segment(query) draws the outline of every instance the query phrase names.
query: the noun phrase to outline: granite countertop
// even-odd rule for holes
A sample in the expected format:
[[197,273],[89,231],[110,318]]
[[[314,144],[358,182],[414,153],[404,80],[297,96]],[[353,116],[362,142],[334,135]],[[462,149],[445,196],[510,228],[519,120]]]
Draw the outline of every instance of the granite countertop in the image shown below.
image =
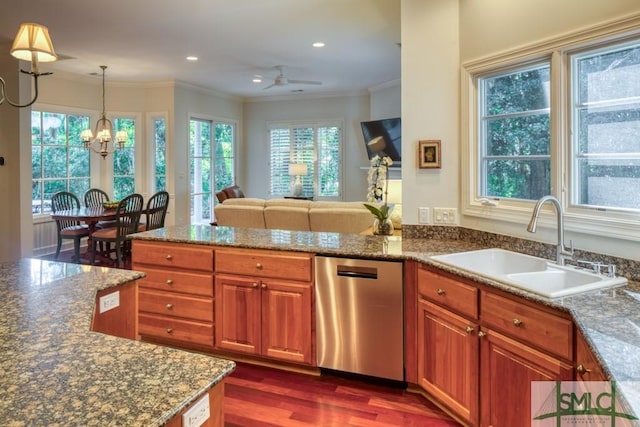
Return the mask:
[[260,249],[299,251],[332,256],[353,256],[364,258],[398,260],[411,259],[443,269],[483,284],[491,286],[538,303],[550,306],[570,313],[604,368],[606,374],[620,385],[626,398],[636,413],[640,415],[640,282],[630,282],[624,286],[612,289],[589,292],[574,296],[552,299],[518,289],[503,283],[466,273],[431,259],[433,255],[480,249],[483,245],[460,241],[424,239],[404,239],[398,236],[387,237],[317,232],[301,232],[280,230],[201,226],[194,225],[169,227],[137,234],[133,238],[140,240],[160,241]]
[[0,265],[0,410],[0,426],[38,425],[89,425],[151,426],[162,425],[202,394],[219,382],[236,367],[233,362],[165,347],[111,336],[90,331],[97,291],[120,285],[142,277],[139,272],[46,261],[37,259],[25,259]]

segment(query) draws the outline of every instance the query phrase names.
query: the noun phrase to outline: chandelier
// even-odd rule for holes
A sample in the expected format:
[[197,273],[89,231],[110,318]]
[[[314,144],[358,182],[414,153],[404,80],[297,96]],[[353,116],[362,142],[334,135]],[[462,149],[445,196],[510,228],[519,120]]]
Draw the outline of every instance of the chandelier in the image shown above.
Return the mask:
[[110,153],[118,149],[122,149],[128,138],[126,131],[117,131],[115,135],[115,139],[112,138],[113,132],[112,122],[106,117],[105,106],[105,71],[107,66],[103,65],[99,67],[102,69],[102,109],[101,118],[97,121],[95,129],[95,138],[91,129],[86,129],[81,132],[81,137],[85,148],[93,151],[99,154],[104,158]]
[[5,91],[6,81],[0,76],[0,105],[6,101],[9,105],[20,108],[31,106],[37,100],[38,94],[38,77],[53,74],[49,72],[39,73],[38,62],[50,62],[58,60],[48,33],[48,29],[44,26],[34,23],[22,23],[18,32],[14,40],[10,53],[17,59],[31,62],[31,71],[20,70],[22,73],[30,75],[34,81],[34,95],[31,101],[25,104],[19,104],[10,100],[6,95]]

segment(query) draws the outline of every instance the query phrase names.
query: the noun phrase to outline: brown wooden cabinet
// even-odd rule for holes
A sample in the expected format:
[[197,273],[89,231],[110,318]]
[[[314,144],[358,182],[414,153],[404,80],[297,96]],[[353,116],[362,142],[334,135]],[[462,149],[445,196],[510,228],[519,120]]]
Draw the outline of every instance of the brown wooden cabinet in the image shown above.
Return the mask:
[[607,381],[608,379],[603,370],[600,364],[597,360],[582,333],[578,329],[576,332],[576,356],[575,360],[576,378],[577,381]]
[[421,264],[418,268],[418,382],[427,394],[443,404],[462,422],[469,425],[494,426],[530,425],[531,421],[530,381],[573,380],[573,323],[568,315],[471,282]]
[[216,278],[215,282],[216,296],[216,348],[297,363],[312,365],[314,361],[313,345],[312,300],[313,291],[312,276],[312,258],[310,254],[222,248],[216,251]]
[[200,350],[212,350],[214,346],[214,296],[213,265],[214,251],[212,247],[206,246],[177,244],[162,242],[152,242],[133,240],[133,269],[146,272],[147,276],[139,281],[138,301],[138,331],[142,339],[167,343]]

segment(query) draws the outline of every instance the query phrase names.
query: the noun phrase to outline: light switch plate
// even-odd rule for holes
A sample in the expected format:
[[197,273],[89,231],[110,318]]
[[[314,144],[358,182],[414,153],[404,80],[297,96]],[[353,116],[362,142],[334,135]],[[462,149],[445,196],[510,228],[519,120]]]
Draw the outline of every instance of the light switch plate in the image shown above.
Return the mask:
[[115,291],[107,295],[100,297],[99,302],[99,312],[102,313],[118,307],[119,305],[119,291]]
[[421,224],[430,224],[431,222],[431,212],[430,208],[426,207],[419,207],[419,215],[418,222]]
[[183,414],[182,419],[182,427],[198,427],[205,423],[209,419],[210,415],[209,395],[205,394],[202,398],[195,403],[192,407]]

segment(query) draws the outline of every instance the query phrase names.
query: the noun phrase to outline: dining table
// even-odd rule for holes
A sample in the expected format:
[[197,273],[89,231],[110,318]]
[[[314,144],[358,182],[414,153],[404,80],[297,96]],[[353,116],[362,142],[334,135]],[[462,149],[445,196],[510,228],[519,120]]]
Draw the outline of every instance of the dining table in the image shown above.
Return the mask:
[[92,254],[92,235],[95,231],[99,222],[104,221],[112,221],[116,219],[116,208],[106,208],[102,206],[90,207],[83,206],[75,209],[55,211],[57,212],[51,214],[51,218],[55,220],[73,220],[83,222],[87,224],[89,229],[89,235],[87,245],[87,250],[83,255],[85,259],[91,260]]

